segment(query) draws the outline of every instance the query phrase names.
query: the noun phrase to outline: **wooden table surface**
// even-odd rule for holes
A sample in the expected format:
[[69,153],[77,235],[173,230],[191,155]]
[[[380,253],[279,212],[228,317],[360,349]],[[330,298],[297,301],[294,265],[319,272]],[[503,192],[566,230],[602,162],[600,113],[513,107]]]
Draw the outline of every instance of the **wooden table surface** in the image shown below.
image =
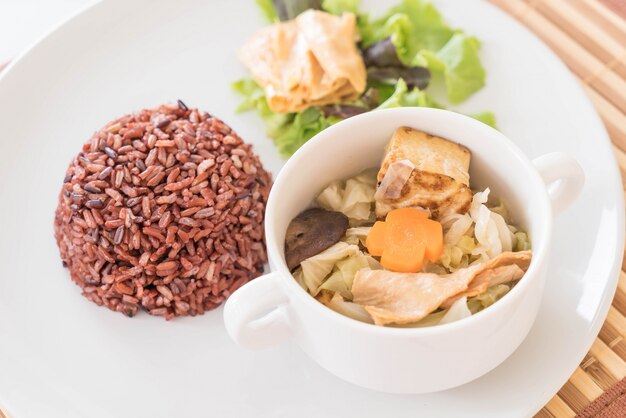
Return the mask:
[[[577,76],[604,121],[614,146],[614,150],[624,181],[626,169],[626,0],[489,0],[518,19],[553,49]],[[626,376],[626,273],[622,271],[619,280],[618,289],[602,330],[578,368],[552,400],[535,416],[543,418],[568,418],[573,417],[604,392]]]
[[623,18],[626,19],[626,1],[622,0],[599,0],[600,2],[601,3]]

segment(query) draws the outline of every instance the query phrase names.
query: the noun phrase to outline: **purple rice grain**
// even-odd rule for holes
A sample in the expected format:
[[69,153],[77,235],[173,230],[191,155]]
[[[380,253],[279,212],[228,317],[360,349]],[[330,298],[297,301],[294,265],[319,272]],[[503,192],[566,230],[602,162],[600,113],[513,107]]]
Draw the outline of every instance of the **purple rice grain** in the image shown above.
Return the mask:
[[264,246],[263,217],[272,178],[264,169],[249,145],[220,120],[178,101],[176,105],[145,110],[118,118],[94,134],[71,163],[64,178],[54,222],[55,234],[64,267],[68,267],[72,279],[82,290],[83,295],[93,302],[132,317],[140,310],[169,319],[181,315],[199,315],[218,306],[239,287],[262,273],[267,258]]

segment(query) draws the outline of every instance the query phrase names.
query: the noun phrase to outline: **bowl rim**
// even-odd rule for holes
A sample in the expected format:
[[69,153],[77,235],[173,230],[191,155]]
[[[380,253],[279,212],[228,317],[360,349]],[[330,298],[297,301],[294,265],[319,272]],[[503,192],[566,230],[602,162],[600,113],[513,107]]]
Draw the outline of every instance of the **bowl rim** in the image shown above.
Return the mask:
[[[531,161],[514,142],[499,131],[471,117],[452,111],[434,108],[412,107],[396,108],[376,110],[357,115],[328,127],[309,140],[288,159],[276,178],[268,199],[265,216],[265,225],[266,245],[272,273],[278,273],[281,277],[282,288],[287,291],[297,299],[297,303],[302,303],[326,318],[358,331],[402,338],[412,338],[423,336],[450,334],[466,328],[475,327],[490,319],[495,319],[512,303],[518,302],[529,286],[541,279],[541,270],[546,261],[552,233],[553,213],[546,185]],[[332,143],[332,138],[346,129],[359,129],[359,125],[370,120],[384,120],[398,115],[407,121],[408,126],[417,125],[412,121],[431,118],[444,118],[449,123],[465,126],[474,130],[482,130],[489,140],[498,141],[525,167],[525,181],[528,181],[539,199],[539,210],[545,214],[544,221],[545,225],[539,234],[533,234],[533,240],[539,241],[539,246],[533,245],[533,253],[530,265],[524,276],[526,280],[520,280],[502,299],[485,309],[461,320],[435,326],[416,328],[409,328],[378,326],[353,319],[331,309],[316,300],[298,284],[287,267],[283,257],[284,244],[278,242],[273,232],[275,225],[275,217],[271,215],[285,198],[276,195],[284,184],[290,181],[289,173],[319,147],[326,148],[326,143]],[[293,299],[288,295],[290,305],[294,303]],[[463,141],[454,141],[464,145]]]

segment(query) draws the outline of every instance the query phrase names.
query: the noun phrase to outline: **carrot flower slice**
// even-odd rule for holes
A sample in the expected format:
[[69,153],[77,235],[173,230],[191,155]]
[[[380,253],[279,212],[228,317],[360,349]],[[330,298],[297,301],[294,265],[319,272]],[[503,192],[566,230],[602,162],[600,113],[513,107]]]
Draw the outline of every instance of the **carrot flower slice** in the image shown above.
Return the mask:
[[424,211],[414,208],[401,208],[390,211],[385,220],[376,222],[366,239],[366,246],[371,255],[381,257],[381,264],[388,270],[400,272],[417,272],[422,269],[425,257],[428,261],[433,262],[440,258],[443,248],[443,232],[441,224],[428,218],[428,214]]
[[380,257],[383,253],[387,228],[386,222],[382,221],[377,221],[372,228],[366,238],[366,246],[369,252],[372,256],[376,256]]

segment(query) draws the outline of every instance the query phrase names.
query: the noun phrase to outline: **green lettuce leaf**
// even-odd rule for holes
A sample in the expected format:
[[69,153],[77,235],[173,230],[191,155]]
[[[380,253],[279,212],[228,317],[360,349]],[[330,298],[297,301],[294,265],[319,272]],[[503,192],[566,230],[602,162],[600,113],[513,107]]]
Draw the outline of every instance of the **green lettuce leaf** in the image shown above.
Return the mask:
[[276,10],[273,4],[272,0],[255,0],[265,18],[271,23],[273,23],[279,20]]
[[318,108],[309,108],[299,113],[291,113],[283,116],[287,116],[286,121],[282,124],[274,129],[268,128],[267,135],[273,139],[281,155],[288,157],[290,156],[305,143],[314,136],[330,125],[330,121],[326,119]]
[[434,107],[439,108],[440,106],[435,103],[425,92],[417,88],[409,89],[403,79],[399,79],[391,96],[378,106],[377,109],[382,109],[400,107]]
[[[237,81],[231,84],[232,89],[237,93],[241,95],[244,99],[236,109],[237,112],[241,112],[249,110],[259,110],[264,107],[263,105],[265,101],[264,91],[255,81],[249,78],[245,78]],[[266,103],[265,107],[267,107]]]
[[[382,109],[400,107],[418,107],[443,108],[442,106],[437,103],[424,91],[417,88],[409,89],[403,79],[399,79],[394,91],[386,100],[377,107],[377,109]],[[469,115],[467,115],[482,122],[496,129],[496,119],[494,114],[488,111],[478,113]]]
[[358,14],[360,0],[322,0],[322,9],[327,12],[332,14],[339,15],[345,12],[350,12],[356,14]]
[[403,0],[403,2],[378,19],[371,21],[365,16],[361,17],[359,27],[363,45],[368,46],[389,37],[396,49],[397,55],[404,64],[411,67],[423,65],[433,72],[442,74],[445,83],[448,97],[451,103],[460,103],[485,85],[485,72],[480,62],[478,51],[480,44],[476,38],[466,35],[462,31],[449,27],[432,4],[426,0]]
[[[350,12],[357,14],[357,24],[361,39],[361,48],[385,40],[392,43],[400,62],[409,67],[423,66],[429,70],[437,82],[445,84],[448,100],[452,103],[462,102],[485,85],[485,71],[480,62],[478,52],[480,44],[476,38],[466,35],[460,30],[449,27],[435,8],[428,0],[403,0],[380,18],[373,19],[365,13],[359,13],[359,0],[299,0],[298,4],[321,4],[323,10],[335,14]],[[244,97],[237,111],[255,110],[264,121],[267,135],[273,139],[281,155],[287,157],[293,154],[302,144],[327,127],[342,120],[349,115],[345,112],[330,112],[326,109],[310,108],[302,112],[282,114],[273,112],[269,109],[262,89],[250,78],[233,83],[233,89]],[[367,92],[376,92],[376,101],[368,106],[364,94],[363,99],[341,105],[360,106],[371,109],[379,103],[378,109],[408,106],[443,108],[426,91],[407,87],[405,80],[401,79],[396,83],[384,78],[370,77]],[[279,21],[281,9],[278,4],[287,4],[288,0],[255,0],[267,18],[272,23]],[[495,128],[495,116],[490,112],[483,112],[471,116]],[[289,9],[294,9],[295,3]]]
[[368,46],[390,36],[397,49],[400,59],[407,65],[411,65],[418,52],[424,49],[436,51],[443,47],[455,32],[444,21],[442,17],[433,5],[428,0],[403,0],[400,4],[392,8],[383,16],[370,22],[369,18],[361,24],[364,30],[361,34],[364,45]]
[[267,135],[276,140],[278,134],[285,131],[288,125],[290,125],[295,118],[295,114],[281,114],[271,111],[265,98],[263,89],[252,79],[242,79],[232,84],[233,90],[243,96],[244,99],[236,109],[239,112],[250,110],[256,110],[259,115],[263,120],[265,125]]
[[289,157],[306,142],[318,133],[332,124],[336,122],[335,118],[326,118],[318,108],[310,108],[298,113],[286,113],[288,114],[275,113],[270,110],[264,96],[257,107],[257,111],[264,121],[267,136],[272,138],[280,154],[285,157]]
[[253,79],[242,79],[232,84],[233,90],[243,96],[243,100],[237,108],[238,112],[255,109],[264,122],[267,136],[273,139],[280,153],[285,157],[289,157],[301,146],[312,137],[340,119],[332,116],[326,118],[318,108],[310,108],[298,113],[292,113],[282,114],[271,111],[268,105],[261,87]]
[[497,129],[496,122],[496,118],[494,113],[490,111],[486,111],[478,113],[469,115],[469,116],[486,124],[496,129]]
[[465,100],[474,93],[484,87],[486,73],[480,62],[478,51],[480,44],[476,38],[459,33],[457,33],[447,42],[443,48],[436,52],[425,50],[421,51],[418,60],[425,60],[430,71],[441,74],[444,77],[448,98],[453,103],[459,103]]

